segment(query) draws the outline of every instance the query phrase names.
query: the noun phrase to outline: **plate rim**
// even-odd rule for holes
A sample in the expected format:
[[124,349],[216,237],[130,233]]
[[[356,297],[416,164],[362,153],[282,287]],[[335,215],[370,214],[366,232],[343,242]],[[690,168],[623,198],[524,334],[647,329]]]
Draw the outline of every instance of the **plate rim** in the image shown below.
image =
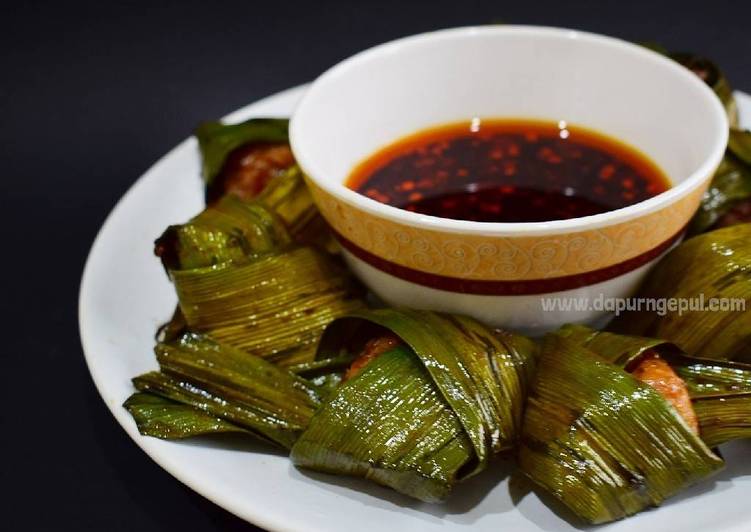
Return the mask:
[[[262,505],[253,506],[248,501],[241,505],[222,497],[200,480],[195,479],[182,468],[180,462],[172,459],[169,454],[150,447],[148,438],[140,435],[127,412],[118,401],[114,402],[108,400],[104,378],[99,370],[88,341],[87,322],[88,303],[93,264],[93,260],[102,244],[104,237],[127,202],[153,173],[158,172],[173,156],[196,142],[192,134],[178,143],[142,172],[120,197],[108,213],[97,232],[87,254],[80,281],[77,301],[79,337],[88,372],[97,390],[98,395],[122,429],[149,458],[176,479],[195,492],[223,509],[256,526],[269,530],[287,531],[300,530],[275,513],[262,511]],[[261,107],[277,99],[300,97],[311,83],[304,83],[299,85],[274,93],[235,110],[221,118],[222,121],[233,122],[255,115],[254,108]],[[751,109],[751,94],[736,90],[734,95],[741,103],[739,107]],[[726,530],[726,532],[741,532],[743,522]]]

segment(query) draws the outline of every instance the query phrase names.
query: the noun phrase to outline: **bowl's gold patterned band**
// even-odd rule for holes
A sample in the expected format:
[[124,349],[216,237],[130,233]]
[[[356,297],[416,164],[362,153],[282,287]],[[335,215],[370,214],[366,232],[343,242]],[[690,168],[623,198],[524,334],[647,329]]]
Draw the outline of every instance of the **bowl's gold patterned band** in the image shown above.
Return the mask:
[[594,229],[551,235],[528,235],[520,231],[519,235],[507,236],[456,233],[439,227],[417,227],[382,217],[354,206],[335,197],[308,180],[309,187],[321,212],[346,249],[371,265],[398,277],[424,285],[475,294],[536,293],[579,287],[613,278],[645,264],[670,247],[679,237],[698,206],[705,187],[700,187],[673,203],[633,219]]
[[526,295],[550,293],[582,287],[605,281],[629,272],[656,258],[680,238],[684,231],[683,229],[656,247],[638,256],[617,264],[601,269],[574,275],[533,280],[496,281],[463,279],[432,274],[412,269],[384,260],[359,247],[335,231],[334,235],[342,246],[353,255],[381,271],[410,282],[433,288],[454,292],[481,295]]

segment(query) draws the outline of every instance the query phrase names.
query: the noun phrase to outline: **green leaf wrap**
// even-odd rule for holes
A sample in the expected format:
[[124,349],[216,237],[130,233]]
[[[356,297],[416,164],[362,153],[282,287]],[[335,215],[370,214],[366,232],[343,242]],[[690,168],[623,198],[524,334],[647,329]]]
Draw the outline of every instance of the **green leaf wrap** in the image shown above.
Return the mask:
[[292,458],[297,465],[335,473],[363,476],[425,501],[439,501],[447,496],[454,483],[484,469],[492,455],[512,448],[517,441],[528,377],[536,348],[535,344],[523,337],[491,331],[472,319],[423,311],[400,309],[381,309],[361,312],[335,322],[324,332],[318,354],[325,358],[348,352],[348,341],[375,325],[393,332],[406,344],[372,360],[361,374],[346,382],[319,411],[292,450]]
[[519,456],[520,467],[528,477],[551,493],[585,521],[596,524],[617,520],[653,506],[720,469],[724,464],[685,423],[675,411],[655,390],[571,340],[560,336],[552,335],[546,338],[535,382],[528,401]]

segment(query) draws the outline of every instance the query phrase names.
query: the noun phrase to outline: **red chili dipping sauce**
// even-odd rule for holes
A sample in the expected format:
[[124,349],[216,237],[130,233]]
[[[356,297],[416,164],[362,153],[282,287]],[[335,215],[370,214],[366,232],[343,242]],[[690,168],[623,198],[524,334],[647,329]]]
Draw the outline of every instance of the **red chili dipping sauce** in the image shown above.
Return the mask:
[[347,186],[377,201],[414,212],[446,218],[486,222],[533,222],[566,219],[596,214],[628,206],[656,195],[670,188],[670,181],[653,162],[633,148],[602,134],[566,123],[518,120],[474,120],[429,129],[410,135],[380,150],[358,165],[348,178]]

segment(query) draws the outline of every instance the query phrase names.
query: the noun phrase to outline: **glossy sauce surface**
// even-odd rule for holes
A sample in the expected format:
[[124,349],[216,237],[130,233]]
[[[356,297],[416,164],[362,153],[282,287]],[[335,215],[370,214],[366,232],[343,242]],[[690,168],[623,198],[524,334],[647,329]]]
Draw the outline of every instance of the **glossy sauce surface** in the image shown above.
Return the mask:
[[644,200],[670,188],[670,181],[654,163],[635,149],[602,134],[566,123],[518,120],[475,120],[451,124],[418,132],[383,148],[359,164],[348,177],[347,186],[375,200],[414,212],[446,218],[486,222],[529,222],[559,220],[596,214],[624,207]]

